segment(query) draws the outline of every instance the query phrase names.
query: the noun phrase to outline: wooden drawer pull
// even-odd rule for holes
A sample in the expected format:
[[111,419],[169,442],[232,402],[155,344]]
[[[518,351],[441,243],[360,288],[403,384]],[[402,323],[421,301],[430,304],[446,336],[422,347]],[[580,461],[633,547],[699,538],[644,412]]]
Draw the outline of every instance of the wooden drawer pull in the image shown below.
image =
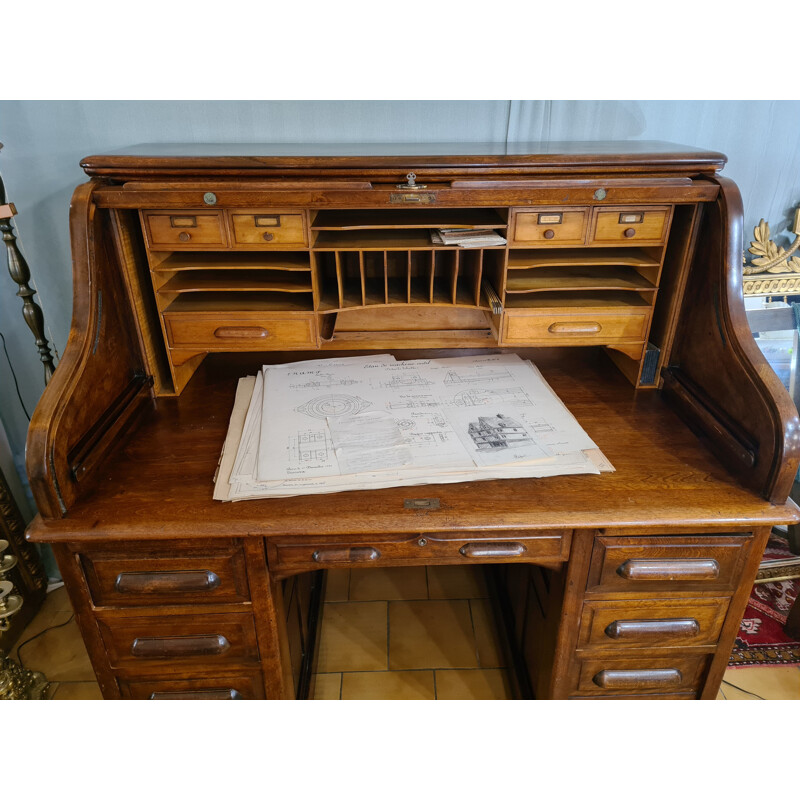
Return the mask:
[[225,636],[217,634],[183,637],[166,637],[136,638],[131,647],[131,651],[134,656],[142,658],[150,658],[217,655],[222,654],[230,648],[230,644]]
[[596,322],[588,322],[584,323],[574,322],[557,322],[549,325],[548,332],[555,334],[576,334],[599,333],[602,329],[601,324]]
[[345,547],[343,548],[332,548],[314,551],[312,557],[314,561],[319,563],[340,562],[358,562],[373,561],[379,559],[381,554],[378,550],[372,547]]
[[146,594],[168,592],[180,593],[185,592],[210,591],[219,587],[221,582],[219,576],[210,570],[191,570],[187,571],[159,572],[125,572],[118,574],[115,583],[116,592],[135,594]]
[[665,669],[604,670],[596,674],[592,680],[599,687],[609,689],[641,689],[655,687],[679,685],[682,680],[682,674],[678,669],[672,668]]
[[242,695],[235,689],[219,689],[217,690],[177,691],[152,692],[148,699],[153,700],[238,700],[243,699]]
[[469,558],[475,558],[510,557],[521,556],[526,550],[525,546],[520,543],[514,542],[492,542],[490,543],[469,543],[461,547],[459,551],[462,556]]
[[645,639],[649,637],[674,637],[679,638],[696,636],[700,630],[698,621],[691,618],[677,619],[629,620],[617,620],[609,624],[604,631],[609,638],[616,640]]
[[221,339],[261,339],[266,338],[270,335],[268,330],[258,326],[246,327],[247,326],[235,327],[220,327],[214,330],[214,337]]
[[618,567],[617,572],[621,577],[630,580],[644,580],[648,581],[659,580],[692,581],[703,580],[716,580],[719,576],[720,568],[718,562],[714,559],[632,559],[626,561]]

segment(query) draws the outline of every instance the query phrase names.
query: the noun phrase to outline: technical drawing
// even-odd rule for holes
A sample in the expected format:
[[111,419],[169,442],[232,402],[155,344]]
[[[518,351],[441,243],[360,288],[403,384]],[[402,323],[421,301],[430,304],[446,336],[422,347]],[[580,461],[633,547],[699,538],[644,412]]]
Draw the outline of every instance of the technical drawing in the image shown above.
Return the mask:
[[457,406],[470,407],[501,403],[519,406],[530,406],[534,404],[525,391],[516,387],[493,389],[467,389],[456,394],[453,399],[453,403]]
[[373,404],[355,395],[332,394],[313,398],[294,410],[303,413],[311,417],[321,419],[332,417],[356,414]]
[[554,426],[542,418],[534,421],[528,421],[528,426],[536,433],[548,433],[555,430]]
[[507,369],[498,367],[489,369],[483,368],[465,368],[460,370],[452,369],[448,370],[444,379],[444,383],[449,385],[467,383],[491,381],[506,379],[511,378],[511,374]]
[[410,387],[427,386],[432,384],[432,381],[422,377],[416,370],[405,370],[392,373],[390,380],[377,381],[380,388],[391,389],[401,389]]
[[527,432],[519,422],[504,414],[498,414],[493,416],[479,417],[477,421],[470,422],[468,426],[468,432],[474,443],[477,450],[489,450],[503,448],[516,447],[533,443]]
[[398,427],[402,430],[409,430],[415,427],[415,422],[410,419],[401,419],[397,421]]
[[319,373],[313,378],[304,383],[288,385],[290,389],[304,389],[331,388],[337,386],[348,386],[359,382],[355,379],[339,378],[330,373]]
[[417,396],[402,396],[398,399],[387,402],[385,406],[389,409],[401,409],[439,407],[440,403],[438,399],[431,395],[421,395]]
[[450,437],[448,432],[426,432],[404,431],[404,437],[410,446],[433,447],[443,442],[447,442]]
[[289,453],[290,461],[298,462],[303,464],[326,463],[331,455],[331,446],[325,431],[316,431],[308,430],[299,432],[294,436],[289,436]]

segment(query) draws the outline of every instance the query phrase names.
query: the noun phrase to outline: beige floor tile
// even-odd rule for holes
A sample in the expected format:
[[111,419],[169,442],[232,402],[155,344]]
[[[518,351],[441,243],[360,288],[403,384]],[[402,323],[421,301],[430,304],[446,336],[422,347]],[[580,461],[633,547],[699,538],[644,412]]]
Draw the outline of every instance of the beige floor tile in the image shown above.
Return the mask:
[[65,588],[61,587],[46,595],[42,605],[34,618],[24,630],[15,646],[11,651],[11,656],[16,657],[17,649],[24,642],[43,631],[47,628],[64,623],[74,614]]
[[721,687],[727,699],[758,699],[753,694],[765,699],[789,699],[800,700],[800,668],[792,666],[778,666],[776,667],[764,667],[728,669],[724,676],[724,682]]
[[27,668],[42,672],[49,681],[96,681],[95,675],[91,665],[76,622],[74,619],[62,627],[54,628],[43,633],[37,638],[22,645],[18,655],[21,662]]
[[475,641],[470,617],[468,600],[438,600],[434,601],[397,601],[389,604],[389,668],[393,670],[411,669],[474,668],[478,666]]
[[404,600],[423,600],[428,598],[425,567],[415,567],[394,567],[355,569],[351,570],[349,601]]
[[479,663],[480,667],[486,669],[505,667],[502,644],[490,601],[483,599],[474,599],[469,601],[470,605],[477,646]]
[[99,685],[94,681],[89,682],[70,682],[60,683],[58,688],[51,699],[58,700],[101,700],[102,696]]
[[325,597],[325,602],[345,602],[349,599],[350,569],[329,569],[327,573],[327,577]]
[[442,700],[507,700],[512,699],[506,669],[477,669],[475,670],[437,670],[435,674],[437,699]]
[[347,673],[343,674],[342,700],[435,700],[433,671],[420,670],[418,671],[362,672]]
[[316,674],[315,679],[314,700],[340,700],[342,675],[341,673],[327,673],[325,674]]
[[328,603],[324,605],[320,641],[320,650],[317,668],[319,673],[354,671],[385,670],[387,666],[387,602],[374,602],[344,603]]
[[427,566],[429,594],[430,599],[460,599],[481,598],[489,596],[482,569],[478,567],[465,565],[463,566]]

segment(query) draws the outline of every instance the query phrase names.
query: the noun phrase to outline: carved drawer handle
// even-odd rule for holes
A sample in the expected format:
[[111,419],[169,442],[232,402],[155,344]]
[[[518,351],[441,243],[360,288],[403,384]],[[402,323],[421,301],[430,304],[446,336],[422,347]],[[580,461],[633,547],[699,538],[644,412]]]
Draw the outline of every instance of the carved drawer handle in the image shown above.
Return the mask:
[[197,656],[220,655],[230,648],[230,644],[225,636],[218,634],[178,637],[154,637],[136,638],[131,647],[132,655],[142,658],[161,658],[191,656]]
[[714,559],[630,559],[621,564],[616,571],[622,578],[630,580],[668,580],[683,581],[714,580],[718,578],[720,570],[718,562]]
[[143,594],[170,592],[179,593],[183,592],[210,591],[219,587],[221,582],[217,574],[209,570],[191,570],[187,571],[157,572],[125,572],[118,574],[115,583],[115,590],[120,593]]
[[214,332],[214,337],[222,339],[261,339],[266,338],[270,335],[268,330],[258,326],[252,326],[248,327],[243,326],[239,327],[219,327]]
[[617,620],[609,624],[605,629],[605,633],[610,639],[619,640],[639,639],[653,637],[664,637],[687,638],[695,636],[699,633],[700,627],[697,620],[690,618],[677,618],[675,619],[634,620]]
[[599,687],[609,689],[639,689],[655,687],[679,685],[682,681],[682,674],[677,668],[667,668],[665,669],[603,670],[595,675],[592,680]]
[[212,690],[182,691],[176,691],[152,692],[148,699],[153,700],[238,700],[243,699],[242,695],[235,689],[216,689]]
[[602,330],[601,324],[596,322],[588,322],[584,323],[572,322],[557,322],[549,325],[548,332],[556,334],[575,334],[598,333]]
[[486,543],[468,543],[461,547],[459,551],[462,556],[469,558],[515,557],[523,554],[527,550],[521,543],[511,542],[488,542]]
[[354,547],[330,548],[314,551],[311,558],[316,562],[320,563],[337,562],[358,562],[373,561],[379,559],[381,554],[378,550],[372,547],[365,546],[361,547]]

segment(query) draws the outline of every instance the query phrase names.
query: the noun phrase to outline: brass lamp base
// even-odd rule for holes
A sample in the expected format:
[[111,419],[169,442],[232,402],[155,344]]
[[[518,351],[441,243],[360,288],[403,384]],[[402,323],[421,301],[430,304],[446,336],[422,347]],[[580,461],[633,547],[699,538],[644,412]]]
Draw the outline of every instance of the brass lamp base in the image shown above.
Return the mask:
[[45,694],[50,684],[42,673],[25,669],[0,651],[0,700],[38,700],[45,699]]

